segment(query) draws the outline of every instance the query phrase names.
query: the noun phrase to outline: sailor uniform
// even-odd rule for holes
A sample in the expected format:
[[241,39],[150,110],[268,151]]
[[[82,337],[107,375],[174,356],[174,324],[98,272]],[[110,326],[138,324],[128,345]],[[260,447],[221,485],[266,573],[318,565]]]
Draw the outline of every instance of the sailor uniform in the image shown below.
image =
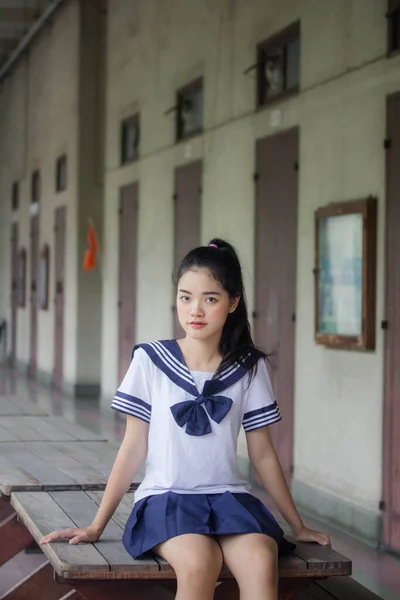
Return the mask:
[[249,485],[240,472],[237,460],[237,440],[242,425],[246,432],[280,421],[281,416],[274,398],[265,362],[260,358],[254,378],[250,382],[248,369],[236,363],[226,368],[216,377],[211,373],[188,370],[177,340],[166,340],[141,344],[134,348],[130,366],[114,397],[111,407],[117,411],[131,415],[149,423],[148,446],[145,477],[135,493],[135,503],[124,532],[123,541],[128,552],[135,558],[170,538],[187,533],[218,535],[245,533],[265,533],[277,541],[281,552],[288,552],[294,547],[283,538],[283,531],[265,506],[249,493]]

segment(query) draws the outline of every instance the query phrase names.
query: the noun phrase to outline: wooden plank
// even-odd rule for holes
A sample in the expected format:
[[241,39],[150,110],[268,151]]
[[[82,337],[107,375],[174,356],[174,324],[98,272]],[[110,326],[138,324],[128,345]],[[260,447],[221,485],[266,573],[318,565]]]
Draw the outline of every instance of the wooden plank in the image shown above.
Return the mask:
[[10,497],[12,491],[25,490],[27,491],[32,490],[38,490],[42,489],[42,483],[31,475],[18,468],[9,460],[3,455],[3,449],[2,451],[3,444],[0,444],[0,492],[3,496]]
[[[1,421],[3,426],[10,434],[15,436],[18,441],[29,442],[42,441],[47,439],[40,430],[40,421],[45,419],[47,417],[30,417],[18,416],[16,417],[3,417]],[[0,441],[4,441],[1,438]]]
[[[74,444],[70,444],[63,442],[52,443],[52,447],[85,464],[90,465],[102,474],[108,479],[118,451],[118,448],[109,442],[105,441],[93,442],[78,442]],[[142,468],[136,475],[130,489],[136,489],[143,479],[144,471]]]
[[62,452],[70,457],[83,463],[91,465],[95,469],[104,476],[108,478],[116,456],[118,449],[108,442],[106,441],[99,441],[97,442],[82,442],[71,444],[64,442],[53,442],[51,446]]
[[[114,511],[113,519],[120,527],[124,528],[127,521],[132,511],[134,503],[134,493],[125,494],[115,512]],[[97,506],[99,506],[103,497],[104,492],[100,491],[87,491],[86,494],[94,501]]]
[[32,573],[26,577],[1,597],[0,600],[31,600],[37,598],[41,600],[58,600],[62,594],[72,593],[71,587],[65,584],[60,584],[54,580],[52,566],[48,562],[41,565]]
[[105,441],[103,436],[99,436],[79,425],[70,422],[62,417],[56,416],[11,416],[1,418],[0,441],[22,441],[26,442],[33,441]]
[[70,422],[62,417],[56,416],[51,416],[46,418],[46,421],[53,425],[65,433],[70,435],[77,440],[82,441],[107,441],[105,437],[97,434],[86,428],[79,425],[79,424]]
[[44,416],[49,414],[30,401],[25,401],[19,397],[8,398],[1,397],[0,402],[0,417],[7,416],[14,416],[29,415]]
[[[159,571],[158,563],[152,559],[134,560],[125,549],[122,543],[122,536],[126,521],[125,519],[122,525],[114,518],[110,520],[99,541],[94,544],[97,550],[102,554],[109,564],[111,571],[140,571],[141,573],[151,571]],[[52,492],[50,495],[78,527],[84,527],[89,525],[93,520],[98,509],[98,505],[88,494],[83,491],[76,492]]]
[[[79,447],[80,451],[83,451],[83,449],[88,449],[92,453],[98,453],[102,457],[107,460],[112,459],[111,468],[118,452],[119,447],[115,446],[115,448],[110,442],[106,443],[105,442],[93,444],[89,442],[82,442]],[[131,489],[135,489],[143,481],[145,469],[143,464],[136,475],[134,479],[132,484]],[[111,450],[112,447],[115,450]]]
[[[36,431],[40,437],[40,441],[57,441],[60,439],[71,441],[75,441],[77,438],[73,435],[65,430],[61,425],[66,420],[61,417],[50,417],[22,416],[16,419],[27,424],[26,425]],[[31,440],[22,438],[21,441],[29,441]],[[56,421],[52,420],[56,418]]]
[[[20,441],[20,438],[14,433],[4,426],[0,424],[0,442],[19,441]],[[3,417],[2,419],[2,423],[4,421]]]
[[[34,538],[37,543],[46,535],[53,531],[76,527],[76,525],[47,492],[15,492],[11,498],[11,503],[26,527]],[[92,544],[70,545],[66,540],[40,546],[49,561],[58,574],[63,575],[64,573],[77,572],[85,573],[89,572],[95,575],[105,573],[109,571],[108,563]]]
[[52,444],[48,442],[31,442],[20,444],[27,451],[39,457],[43,460],[64,473],[83,489],[88,488],[98,487],[102,486],[104,488],[108,479],[108,475],[104,475],[95,469],[90,463],[86,464],[71,457],[57,448]]
[[329,593],[329,600],[336,598],[339,600],[381,600],[381,598],[373,592],[361,585],[361,584],[350,577],[330,577],[330,578],[316,583],[315,586],[324,591],[328,595]]
[[13,513],[4,519],[0,524],[0,566],[4,564],[29,545],[32,541],[32,537],[23,525],[19,522],[15,513]]
[[[1,452],[14,466],[27,475],[27,479],[32,477],[40,481],[43,490],[48,486],[52,489],[64,489],[69,488],[76,489],[79,487],[74,480],[64,473],[39,457],[27,451],[19,443],[3,443],[0,447]],[[3,481],[5,481],[4,474],[2,474]]]
[[[19,416],[15,417],[6,417],[2,418],[2,426],[12,435],[16,437],[18,441],[43,441],[43,435],[36,430],[33,426],[32,428],[32,422],[28,423],[26,419],[33,419],[36,417],[30,417]],[[0,441],[4,441],[1,438]]]
[[308,569],[312,571],[335,571],[336,574],[349,575],[351,574],[352,563],[348,558],[340,554],[331,548],[324,547],[315,543],[297,543],[293,554],[306,561],[308,566]]

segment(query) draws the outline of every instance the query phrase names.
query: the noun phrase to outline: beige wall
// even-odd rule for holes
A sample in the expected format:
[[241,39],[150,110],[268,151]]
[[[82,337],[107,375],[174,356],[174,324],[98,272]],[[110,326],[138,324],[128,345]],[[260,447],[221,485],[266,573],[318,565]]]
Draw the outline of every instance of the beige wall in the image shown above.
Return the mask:
[[[121,185],[140,180],[138,311],[137,316],[138,341],[172,336],[170,304],[172,263],[173,175],[175,166],[201,157],[204,162],[202,242],[215,235],[225,236],[238,246],[243,263],[251,311],[253,298],[254,192],[252,180],[256,139],[295,125],[300,127],[300,169],[295,396],[295,479],[377,512],[381,493],[381,463],[383,383],[383,336],[378,326],[376,351],[368,353],[333,351],[315,345],[313,338],[313,215],[315,208],[334,201],[356,199],[375,193],[379,200],[377,325],[384,315],[384,176],[385,96],[400,88],[400,58],[386,59],[385,5],[379,0],[352,0],[263,2],[254,0],[244,2],[179,0],[165,4],[152,0],[144,3],[109,0],[106,125],[106,215],[103,312],[103,345],[102,392],[107,404],[117,385],[118,190]],[[271,109],[254,112],[255,80],[242,74],[256,60],[255,45],[300,17],[302,36],[301,94]],[[173,117],[164,117],[164,111],[174,105],[176,89],[202,74],[205,86],[204,135],[186,144],[175,146]],[[119,125],[121,118],[139,110],[142,118],[141,161],[125,168],[119,167]],[[281,125],[273,128],[270,111],[280,110]],[[245,453],[242,439],[240,453]]]

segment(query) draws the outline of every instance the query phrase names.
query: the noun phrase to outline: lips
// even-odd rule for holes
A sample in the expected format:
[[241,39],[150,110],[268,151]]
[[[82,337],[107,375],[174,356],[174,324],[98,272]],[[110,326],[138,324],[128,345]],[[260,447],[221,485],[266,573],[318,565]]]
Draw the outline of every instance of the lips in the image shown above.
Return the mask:
[[190,322],[189,325],[194,328],[199,329],[205,327],[206,324],[201,322]]

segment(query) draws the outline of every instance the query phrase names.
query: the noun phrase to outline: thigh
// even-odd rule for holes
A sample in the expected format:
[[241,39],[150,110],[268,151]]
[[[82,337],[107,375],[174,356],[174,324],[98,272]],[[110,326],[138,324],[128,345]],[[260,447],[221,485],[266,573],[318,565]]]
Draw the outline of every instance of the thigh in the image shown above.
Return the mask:
[[219,536],[217,538],[221,548],[223,556],[223,560],[237,581],[241,589],[250,582],[257,586],[274,585],[277,583],[278,575],[278,546],[274,539],[264,534],[255,533],[247,534]]
[[153,548],[153,553],[168,561],[177,573],[202,572],[211,575],[216,579],[218,576],[222,567],[222,552],[219,543],[211,536],[196,534],[183,534],[169,539]]

